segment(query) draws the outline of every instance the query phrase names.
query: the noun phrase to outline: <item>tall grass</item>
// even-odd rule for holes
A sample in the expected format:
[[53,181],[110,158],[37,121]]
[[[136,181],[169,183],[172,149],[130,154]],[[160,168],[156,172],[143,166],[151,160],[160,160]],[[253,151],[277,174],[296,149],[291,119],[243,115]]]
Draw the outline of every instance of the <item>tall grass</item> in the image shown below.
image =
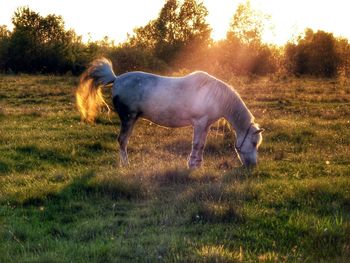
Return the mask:
[[350,141],[350,96],[348,80],[253,78],[240,79],[231,78],[230,84],[238,90],[258,121],[265,129],[264,140],[259,153],[259,166],[252,174],[240,168],[233,149],[234,135],[230,130],[214,125],[210,131],[206,147],[204,167],[196,171],[186,170],[186,163],[191,147],[192,129],[167,129],[142,121],[138,122],[129,143],[130,167],[119,167],[117,141],[119,122],[117,116],[102,115],[94,126],[81,123],[74,102],[74,89],[78,79],[71,77],[34,76],[25,75],[12,76],[0,75],[0,262],[178,262],[317,261],[331,261],[346,262],[350,255],[350,161],[349,157]]

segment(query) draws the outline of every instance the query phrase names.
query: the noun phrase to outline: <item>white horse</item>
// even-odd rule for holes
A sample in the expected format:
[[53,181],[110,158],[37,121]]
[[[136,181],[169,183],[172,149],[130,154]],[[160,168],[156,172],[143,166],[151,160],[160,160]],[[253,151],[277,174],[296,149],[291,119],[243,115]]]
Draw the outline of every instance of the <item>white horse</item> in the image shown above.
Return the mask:
[[120,159],[122,164],[128,164],[127,144],[135,123],[140,117],[166,127],[178,127],[193,126],[194,130],[192,149],[188,162],[189,168],[198,168],[202,162],[203,150],[210,125],[223,117],[231,124],[236,133],[236,148],[239,157],[244,166],[253,166],[257,164],[257,150],[262,141],[261,128],[254,122],[254,118],[238,94],[233,89],[223,82],[204,72],[195,72],[183,77],[165,77],[143,72],[131,72],[116,76],[113,71],[111,61],[105,58],[93,60],[90,66],[82,75],[76,93],[77,104],[83,120],[93,122],[100,107],[106,104],[102,95],[101,88],[109,84],[113,84],[112,89],[113,103],[121,121],[121,128],[118,140],[120,147]]

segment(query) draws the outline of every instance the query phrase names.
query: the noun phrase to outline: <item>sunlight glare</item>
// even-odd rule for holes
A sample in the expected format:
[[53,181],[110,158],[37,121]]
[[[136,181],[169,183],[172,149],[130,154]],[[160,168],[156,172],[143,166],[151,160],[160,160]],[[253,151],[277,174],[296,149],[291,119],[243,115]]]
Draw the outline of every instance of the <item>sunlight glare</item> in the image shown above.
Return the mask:
[[[299,35],[303,33],[306,28],[310,28],[316,31],[321,30],[332,32],[337,36],[341,36],[350,38],[350,29],[345,21],[347,17],[347,4],[341,0],[333,0],[331,4],[329,0],[310,0],[306,1],[302,0],[287,1],[273,0],[250,0],[252,8],[265,14],[270,16],[270,20],[266,23],[262,38],[263,42],[281,45],[285,44],[287,41],[295,39]],[[208,20],[213,29],[212,36],[214,40],[224,39],[229,26],[238,4],[246,2],[245,0],[235,1],[224,0],[219,2],[211,0],[205,0],[204,2],[209,11]]]
[[[82,35],[85,42],[89,39],[100,40],[105,36],[116,41],[116,43],[125,41],[128,33],[132,33],[133,28],[145,25],[151,20],[156,18],[166,0],[151,0],[147,1],[135,0],[124,1],[120,0],[100,0],[98,5],[93,2],[87,2],[64,0],[57,1],[51,0],[0,0],[0,25],[5,24],[12,30],[11,17],[16,9],[21,6],[27,6],[44,16],[50,14],[62,15],[68,29],[73,28],[78,35]],[[340,0],[283,0],[250,0],[252,7],[263,13],[271,16],[271,20],[267,24],[263,36],[263,41],[281,45],[301,34],[306,27],[316,30],[322,30],[333,33],[337,36],[342,36],[350,38],[350,29],[348,21],[348,6],[346,1]],[[238,4],[245,2],[247,0],[202,0],[209,12],[207,20],[213,29],[212,36],[214,40],[224,39]]]

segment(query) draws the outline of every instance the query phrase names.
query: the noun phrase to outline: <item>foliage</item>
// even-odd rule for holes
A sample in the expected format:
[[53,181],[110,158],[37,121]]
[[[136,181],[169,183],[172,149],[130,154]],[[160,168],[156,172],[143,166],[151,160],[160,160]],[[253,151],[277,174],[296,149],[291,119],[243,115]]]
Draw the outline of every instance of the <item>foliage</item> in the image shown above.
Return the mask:
[[83,64],[92,58],[86,54],[88,51],[82,43],[81,38],[76,35],[74,31],[70,30],[66,31],[64,27],[64,22],[61,16],[51,15],[44,17],[26,7],[21,7],[15,12],[12,21],[14,28],[7,38],[7,43],[6,47],[2,46],[6,51],[4,67],[15,72],[64,73],[71,70],[74,73],[81,72]]
[[269,19],[269,17],[258,11],[252,8],[250,1],[246,1],[246,2],[239,4],[235,13],[232,19],[229,30],[227,34],[228,41],[233,37],[233,41],[238,38],[243,44],[253,44],[251,43],[260,44],[262,35],[264,28],[264,22]]
[[349,40],[348,40],[344,38],[338,38],[336,44],[336,53],[338,54],[339,60],[339,69],[340,73],[346,76],[350,76],[350,45]]
[[240,4],[232,18],[231,24],[227,34],[226,40],[221,42],[217,43],[216,51],[218,54],[218,60],[217,64],[222,64],[225,69],[238,75],[247,75],[251,74],[256,75],[264,75],[270,73],[276,72],[277,62],[278,61],[276,55],[278,55],[273,47],[266,44],[263,44],[261,39],[264,27],[264,24],[268,17],[257,11],[252,8],[249,1]]
[[8,52],[8,48],[10,36],[10,32],[7,28],[6,26],[0,26],[0,71],[6,67],[6,66],[5,62],[8,55],[7,52]]
[[337,41],[331,33],[327,33],[323,31],[318,31],[315,33],[310,29],[306,29],[304,37],[299,39],[297,44],[290,43],[286,45],[286,58],[289,69],[289,71],[295,74],[302,75],[304,74],[327,77],[332,77],[336,76],[340,67],[341,60],[337,51]]
[[140,47],[120,46],[109,49],[107,55],[112,61],[115,68],[115,73],[119,74],[131,71],[141,70],[142,71],[161,72],[165,72],[168,68],[165,62],[152,55],[149,51],[145,50]]
[[72,30],[66,30],[62,16],[51,14],[45,17],[27,7],[19,8],[14,14],[12,20],[14,27],[11,33],[5,26],[0,26],[0,72],[53,73],[63,74],[67,73],[80,74],[93,59],[97,57],[106,56],[112,60],[117,73],[121,73],[134,70],[142,70],[166,74],[176,71],[188,72],[194,70],[203,70],[223,78],[233,73],[237,75],[264,75],[276,73],[286,75],[308,75],[325,77],[350,76],[350,45],[347,39],[335,38],[332,33],[321,31],[314,32],[309,29],[295,43],[291,42],[286,44],[283,48],[263,43],[261,38],[264,30],[269,20],[269,16],[253,8],[249,1],[239,4],[237,9],[233,15],[226,39],[215,42],[210,37],[211,29],[206,20],[208,12],[203,3],[196,0],[167,0],[157,17],[145,25],[134,29],[134,33],[128,37],[126,42],[117,45],[107,37],[99,41],[82,42],[82,38]]
[[181,64],[179,57],[182,54],[191,54],[188,50],[197,49],[201,49],[202,46],[207,47],[210,42],[210,36],[211,30],[205,19],[208,13],[207,9],[202,3],[198,3],[194,0],[185,0],[181,6],[177,0],[167,0],[160,12],[158,18],[149,22],[146,26],[134,29],[134,35],[130,38],[129,42],[131,46],[139,46],[147,49],[155,55],[158,59],[162,60],[168,64]]

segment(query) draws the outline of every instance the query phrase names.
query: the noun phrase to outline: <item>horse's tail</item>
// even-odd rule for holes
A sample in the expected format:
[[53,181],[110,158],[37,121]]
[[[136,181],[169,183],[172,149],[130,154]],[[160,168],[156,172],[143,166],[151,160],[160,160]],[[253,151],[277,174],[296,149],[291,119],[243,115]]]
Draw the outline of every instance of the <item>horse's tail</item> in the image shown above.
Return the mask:
[[111,61],[105,58],[100,58],[93,61],[85,72],[81,75],[79,84],[76,90],[76,101],[79,112],[83,121],[94,122],[98,112],[103,105],[107,106],[109,111],[109,108],[103,97],[102,93],[101,88],[109,84],[113,83],[116,78],[116,76],[113,71]]

